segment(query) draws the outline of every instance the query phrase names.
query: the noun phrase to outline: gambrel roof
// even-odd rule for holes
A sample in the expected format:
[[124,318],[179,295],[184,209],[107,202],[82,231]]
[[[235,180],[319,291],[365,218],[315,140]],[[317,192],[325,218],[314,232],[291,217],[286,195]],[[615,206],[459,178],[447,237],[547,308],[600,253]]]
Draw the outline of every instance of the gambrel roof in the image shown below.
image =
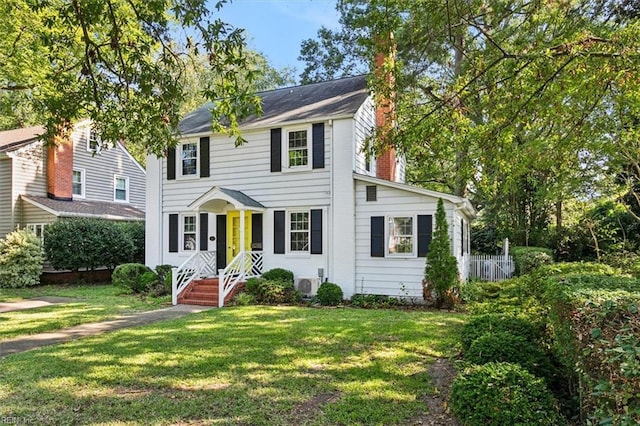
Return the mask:
[[[287,122],[337,118],[353,116],[370,94],[366,86],[366,76],[362,75],[324,82],[279,89],[258,93],[262,103],[263,114],[259,116],[253,115],[242,121],[241,128],[254,128],[280,124]],[[207,103],[198,109],[186,115],[179,125],[180,133],[184,136],[211,132],[211,111],[212,103]]]

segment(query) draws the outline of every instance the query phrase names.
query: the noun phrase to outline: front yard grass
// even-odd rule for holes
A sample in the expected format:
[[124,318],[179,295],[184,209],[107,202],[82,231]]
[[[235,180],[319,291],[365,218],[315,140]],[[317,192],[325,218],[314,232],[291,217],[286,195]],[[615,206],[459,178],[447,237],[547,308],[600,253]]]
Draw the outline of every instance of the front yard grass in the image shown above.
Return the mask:
[[170,302],[170,297],[154,298],[150,297],[143,299],[137,295],[123,293],[123,289],[110,285],[49,285],[18,289],[10,289],[0,288],[0,302],[15,302],[30,298],[48,296],[65,297],[73,299],[66,303],[18,311],[13,311],[0,313],[0,341],[19,336],[52,331],[80,324],[109,320],[121,315],[134,312],[156,309]]
[[425,399],[435,391],[426,371],[435,358],[452,355],[455,350],[455,332],[465,319],[464,315],[438,312],[390,310],[333,309],[251,306],[215,309],[179,319],[116,332],[10,356],[0,360],[0,413],[6,417],[20,418],[38,424],[180,424],[269,425],[406,424],[426,410]]

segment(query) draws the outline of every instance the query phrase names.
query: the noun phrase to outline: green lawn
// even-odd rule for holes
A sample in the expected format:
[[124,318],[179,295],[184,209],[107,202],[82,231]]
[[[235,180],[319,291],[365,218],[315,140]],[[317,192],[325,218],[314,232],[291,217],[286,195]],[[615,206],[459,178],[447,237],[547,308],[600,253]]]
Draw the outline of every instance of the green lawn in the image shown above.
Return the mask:
[[0,414],[29,420],[37,424],[222,424],[266,425],[405,424],[426,409],[423,401],[434,391],[426,370],[435,357],[450,356],[455,350],[455,331],[465,319],[464,315],[438,312],[253,306],[215,309],[176,320],[120,331],[61,345],[9,356],[0,360]]
[[6,289],[0,288],[0,302],[14,302],[29,298],[47,296],[69,297],[74,300],[69,303],[52,305],[40,308],[0,313],[0,342],[5,339],[23,335],[45,332],[85,323],[109,320],[123,314],[153,309],[169,304],[171,297],[155,298],[144,298],[131,294],[123,294],[123,290],[111,285],[87,285],[69,286],[51,285],[20,289]]

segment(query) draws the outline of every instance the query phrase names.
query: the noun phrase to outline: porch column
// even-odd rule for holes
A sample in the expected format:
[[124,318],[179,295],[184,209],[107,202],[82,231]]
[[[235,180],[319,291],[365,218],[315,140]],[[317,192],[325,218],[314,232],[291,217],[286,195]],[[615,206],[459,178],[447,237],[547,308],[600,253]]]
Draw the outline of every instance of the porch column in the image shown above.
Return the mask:
[[241,208],[240,213],[240,250],[239,250],[242,254],[245,250],[245,210]]

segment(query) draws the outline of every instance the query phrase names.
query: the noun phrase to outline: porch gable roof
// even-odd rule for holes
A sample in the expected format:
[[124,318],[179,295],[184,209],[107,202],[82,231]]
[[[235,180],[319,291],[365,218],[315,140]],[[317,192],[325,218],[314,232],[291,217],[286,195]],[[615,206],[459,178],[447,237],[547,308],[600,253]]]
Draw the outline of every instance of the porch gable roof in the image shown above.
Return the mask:
[[200,196],[187,206],[189,208],[195,210],[199,209],[206,203],[213,200],[222,200],[234,206],[236,209],[241,210],[263,211],[267,208],[257,201],[240,191],[215,186]]

